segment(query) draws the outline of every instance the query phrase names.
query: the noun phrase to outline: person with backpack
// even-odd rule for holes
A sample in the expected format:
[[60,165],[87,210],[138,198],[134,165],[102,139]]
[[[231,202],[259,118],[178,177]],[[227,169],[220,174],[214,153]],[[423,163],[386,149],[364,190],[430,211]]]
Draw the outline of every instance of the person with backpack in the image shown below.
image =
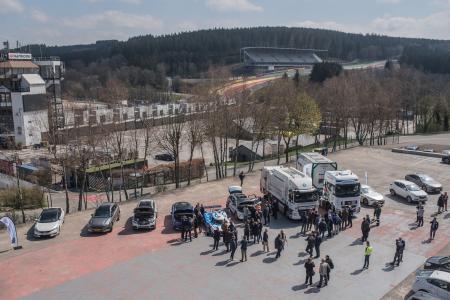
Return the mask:
[[329,266],[330,268],[328,269],[327,276],[327,280],[329,283],[330,279],[330,273],[331,269],[334,269],[334,264],[332,260],[329,256],[330,255],[326,255],[325,260]]
[[309,281],[309,285],[312,285],[312,279],[315,274],[314,267],[315,269],[315,265],[313,261],[312,257],[309,257],[305,263],[304,265],[306,273],[305,285],[307,285]]
[[432,221],[429,223],[431,224],[430,229],[430,240],[433,240],[435,237],[436,231],[438,230],[439,224],[435,216]]

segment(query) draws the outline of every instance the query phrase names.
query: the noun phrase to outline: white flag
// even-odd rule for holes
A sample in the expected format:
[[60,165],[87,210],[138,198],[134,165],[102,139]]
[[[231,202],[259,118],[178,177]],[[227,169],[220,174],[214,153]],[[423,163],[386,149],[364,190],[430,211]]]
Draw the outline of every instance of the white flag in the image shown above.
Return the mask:
[[13,247],[17,247],[18,243],[16,228],[14,222],[8,217],[4,217],[0,219],[0,222],[4,224],[6,227],[10,237],[11,243]]

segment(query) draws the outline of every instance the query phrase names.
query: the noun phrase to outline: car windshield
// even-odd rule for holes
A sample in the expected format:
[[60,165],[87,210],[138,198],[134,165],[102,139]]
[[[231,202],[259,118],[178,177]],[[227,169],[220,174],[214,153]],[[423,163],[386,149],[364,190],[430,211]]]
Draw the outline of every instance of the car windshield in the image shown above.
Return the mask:
[[431,182],[435,180],[429,176],[423,175],[419,177],[421,178],[420,179],[424,182]]
[[420,191],[421,189],[416,185],[408,185],[406,186],[408,191]]
[[301,203],[310,202],[314,202],[316,199],[315,194],[314,192],[310,192],[306,193],[298,191],[294,191],[293,194],[293,199],[295,203]]
[[359,196],[360,194],[360,184],[358,183],[353,183],[351,184],[340,184],[336,185],[335,190],[335,195],[338,197],[352,197]]
[[39,222],[42,223],[48,223],[55,222],[58,220],[59,214],[57,210],[53,210],[49,211],[43,211],[40,217]]
[[110,217],[110,210],[109,206],[101,206],[97,208],[95,212],[94,217]]
[[439,260],[439,262],[440,264],[445,265],[447,265],[450,269],[450,257],[445,257]]
[[372,188],[368,187],[365,187],[361,188],[362,193],[367,194],[371,192],[372,190]]

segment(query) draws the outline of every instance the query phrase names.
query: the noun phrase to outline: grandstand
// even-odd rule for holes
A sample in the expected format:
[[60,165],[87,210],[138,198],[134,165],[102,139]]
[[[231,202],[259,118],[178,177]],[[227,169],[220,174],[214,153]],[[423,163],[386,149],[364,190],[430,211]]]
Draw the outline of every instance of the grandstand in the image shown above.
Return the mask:
[[302,49],[286,48],[264,47],[245,47],[240,50],[241,62],[248,68],[266,68],[269,70],[273,70],[281,68],[296,67],[309,67],[316,63],[319,63],[323,61],[321,57],[325,58],[328,50]]

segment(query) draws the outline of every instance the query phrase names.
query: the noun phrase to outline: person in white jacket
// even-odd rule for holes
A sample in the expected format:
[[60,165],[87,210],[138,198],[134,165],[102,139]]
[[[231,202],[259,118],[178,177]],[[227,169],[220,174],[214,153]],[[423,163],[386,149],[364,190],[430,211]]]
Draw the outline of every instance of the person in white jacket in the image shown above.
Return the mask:
[[323,260],[322,258],[321,263],[319,266],[319,270],[320,280],[318,286],[319,288],[322,287],[323,282],[324,280],[324,286],[326,286],[328,282],[328,277],[327,275],[330,268],[330,267],[324,258]]

